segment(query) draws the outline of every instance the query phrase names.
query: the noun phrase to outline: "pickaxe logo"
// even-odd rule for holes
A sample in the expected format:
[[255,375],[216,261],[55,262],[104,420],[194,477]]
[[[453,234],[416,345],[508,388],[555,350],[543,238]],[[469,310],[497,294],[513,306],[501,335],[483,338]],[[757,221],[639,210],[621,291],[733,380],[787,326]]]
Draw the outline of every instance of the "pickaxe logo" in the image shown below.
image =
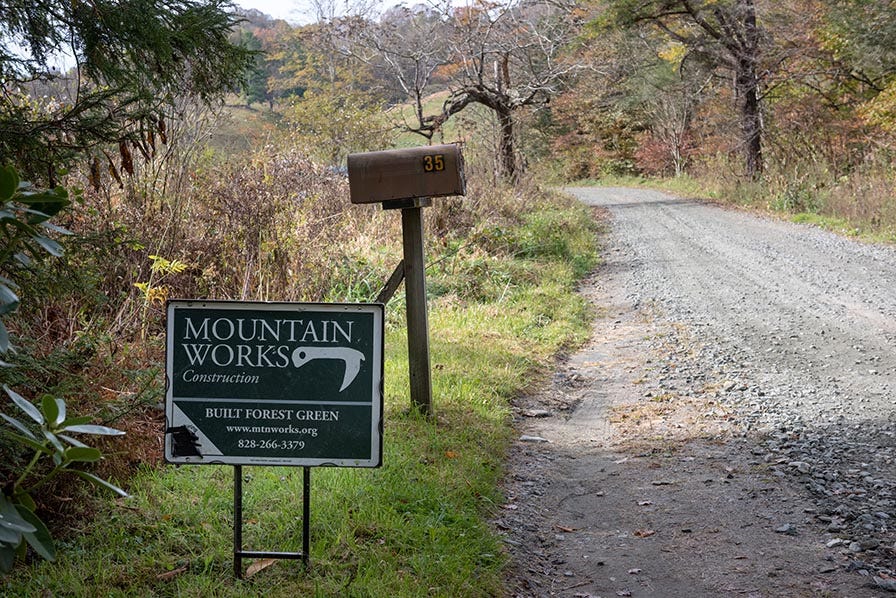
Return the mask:
[[298,369],[310,361],[317,359],[334,359],[343,361],[345,365],[344,377],[339,392],[345,390],[354,380],[357,376],[361,367],[361,363],[365,358],[363,353],[354,349],[341,347],[332,348],[322,347],[297,347],[292,354],[292,360],[295,367]]

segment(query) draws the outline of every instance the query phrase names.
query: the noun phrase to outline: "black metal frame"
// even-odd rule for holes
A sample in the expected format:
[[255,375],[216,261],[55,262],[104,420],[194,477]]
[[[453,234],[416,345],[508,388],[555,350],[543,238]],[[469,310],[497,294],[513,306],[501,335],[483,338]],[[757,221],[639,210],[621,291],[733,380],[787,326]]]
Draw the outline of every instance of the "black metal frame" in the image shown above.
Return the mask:
[[242,558],[268,558],[297,560],[301,559],[306,569],[309,564],[310,527],[310,467],[303,467],[303,535],[302,552],[287,552],[251,551],[242,549],[243,498],[242,481],[243,483],[242,465],[234,465],[234,574],[237,579],[242,579]]

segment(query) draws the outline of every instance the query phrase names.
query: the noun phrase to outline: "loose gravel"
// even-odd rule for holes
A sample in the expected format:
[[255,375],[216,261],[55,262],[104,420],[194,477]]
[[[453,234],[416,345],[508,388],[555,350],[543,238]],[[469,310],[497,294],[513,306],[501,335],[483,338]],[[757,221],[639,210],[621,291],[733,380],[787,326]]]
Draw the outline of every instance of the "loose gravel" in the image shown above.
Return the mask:
[[851,567],[893,576],[896,531],[896,402],[893,397],[896,359],[896,249],[860,243],[823,230],[719,208],[651,191],[618,188],[606,189],[576,188],[568,190],[586,204],[610,210],[617,248],[626,254],[631,271],[628,292],[633,304],[655,303],[668,319],[684,324],[698,341],[697,358],[690,361],[694,371],[676,374],[697,382],[708,373],[725,380],[719,393],[723,404],[735,410],[744,433],[763,439],[753,452],[778,475],[798,477],[820,506],[816,520],[837,537],[829,542],[855,555]]
[[824,230],[651,191],[619,188],[574,188],[567,191],[600,212],[609,223],[604,238],[605,264],[583,291],[598,308],[594,341],[563,364],[547,389],[519,401],[516,412],[522,438],[511,457],[507,506],[495,524],[505,533],[515,566],[509,582],[516,596],[790,596],[869,596],[896,593],[896,406],[893,390],[896,366],[896,248],[861,243]]

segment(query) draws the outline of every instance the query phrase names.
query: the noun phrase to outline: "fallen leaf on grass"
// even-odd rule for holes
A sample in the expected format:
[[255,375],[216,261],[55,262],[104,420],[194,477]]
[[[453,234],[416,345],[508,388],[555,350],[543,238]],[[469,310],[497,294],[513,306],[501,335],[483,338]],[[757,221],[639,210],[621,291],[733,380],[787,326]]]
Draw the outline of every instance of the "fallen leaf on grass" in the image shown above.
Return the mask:
[[633,532],[634,537],[644,538],[649,537],[656,534],[656,530],[644,529],[638,529]]
[[458,453],[454,451],[450,450],[446,450],[445,453],[446,458],[450,459],[454,459],[458,457]]
[[276,563],[277,559],[267,558],[269,559],[261,559],[254,562],[248,567],[245,576],[247,579],[268,567]]
[[188,565],[186,565],[176,569],[162,573],[157,575],[156,578],[161,581],[166,581],[171,579],[187,571],[188,569]]

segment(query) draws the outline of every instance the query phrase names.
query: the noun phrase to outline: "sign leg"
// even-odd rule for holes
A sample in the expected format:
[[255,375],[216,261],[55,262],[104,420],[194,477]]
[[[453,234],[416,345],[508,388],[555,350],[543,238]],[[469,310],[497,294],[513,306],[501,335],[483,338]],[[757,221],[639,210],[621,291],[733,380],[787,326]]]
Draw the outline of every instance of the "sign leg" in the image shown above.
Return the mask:
[[311,467],[303,467],[303,544],[302,555],[303,563],[307,570],[310,559],[309,553],[310,549],[310,477]]
[[412,405],[426,416],[432,415],[432,397],[425,276],[422,215],[422,208],[418,207],[402,208],[402,224],[407,316],[410,390]]
[[234,465],[234,573],[237,580],[242,578],[242,465]]

